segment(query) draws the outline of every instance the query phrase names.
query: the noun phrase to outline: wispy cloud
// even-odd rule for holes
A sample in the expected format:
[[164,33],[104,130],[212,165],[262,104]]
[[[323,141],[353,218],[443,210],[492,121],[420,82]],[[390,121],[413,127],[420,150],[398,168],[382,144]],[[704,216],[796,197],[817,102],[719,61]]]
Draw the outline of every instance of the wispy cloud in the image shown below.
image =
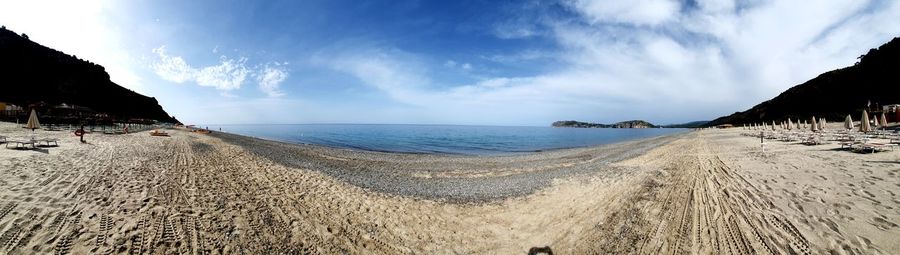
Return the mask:
[[[161,46],[152,50],[158,57],[158,61],[150,64],[150,68],[162,79],[177,83],[194,82],[199,86],[211,87],[224,92],[240,89],[249,77],[256,77],[260,90],[270,96],[275,97],[284,95],[279,88],[282,82],[288,77],[288,73],[282,64],[276,62],[259,67],[247,66],[248,59],[243,57],[235,59],[220,55],[219,62],[215,65],[200,67],[195,67],[189,64],[180,56],[173,56],[168,53],[165,46]],[[223,96],[230,97],[235,95],[223,92]]]
[[421,93],[432,82],[428,77],[428,71],[424,64],[413,54],[396,49],[354,47],[341,49],[336,52],[324,52],[313,56],[311,62],[331,69],[349,74],[360,80],[365,84],[387,93],[391,98],[408,103],[419,102]]
[[[641,118],[662,122],[673,122],[711,118],[747,107],[773,96],[788,87],[809,79],[822,72],[851,64],[866,48],[878,46],[900,33],[900,27],[889,25],[900,18],[900,1],[821,1],[814,3],[782,1],[757,1],[750,5],[727,1],[699,1],[693,6],[682,6],[679,1],[643,0],[639,1],[563,1],[562,5],[575,16],[545,15],[519,27],[524,31],[542,30],[546,33],[522,35],[543,37],[555,43],[559,48],[546,51],[554,55],[528,54],[519,58],[546,58],[561,62],[544,73],[522,76],[487,76],[472,84],[449,84],[429,79],[431,71],[419,63],[423,56],[394,49],[386,50],[380,48],[346,51],[327,61],[329,68],[351,74],[366,84],[383,91],[396,101],[415,105],[419,111],[445,116],[448,122],[533,124],[567,118],[606,121]],[[500,22],[497,30],[516,31],[515,22]],[[465,68],[458,61],[444,61],[442,67]],[[497,38],[521,38],[498,32]],[[488,59],[506,60],[510,58],[501,56]]]
[[[637,25],[657,25],[675,19],[678,15],[681,7],[678,0],[619,0],[603,1],[581,0],[572,0],[563,2],[583,15],[592,24],[609,22],[618,23],[625,23]],[[720,2],[729,2],[727,0]]]
[[257,76],[257,79],[259,83],[259,89],[271,97],[279,97],[284,95],[284,93],[280,91],[280,85],[288,76],[287,72],[283,69],[279,63],[272,65],[266,65]]

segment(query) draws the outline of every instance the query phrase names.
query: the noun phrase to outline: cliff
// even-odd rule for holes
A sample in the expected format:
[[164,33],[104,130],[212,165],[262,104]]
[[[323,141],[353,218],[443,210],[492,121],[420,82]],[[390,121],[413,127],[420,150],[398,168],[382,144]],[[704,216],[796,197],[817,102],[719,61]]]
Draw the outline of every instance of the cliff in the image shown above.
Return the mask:
[[144,96],[112,82],[104,67],[41,45],[30,40],[25,34],[20,35],[3,27],[0,32],[0,101],[25,106],[38,103],[53,105],[64,103],[89,108],[98,113],[103,113],[112,118],[121,120],[134,119],[150,119],[164,122],[177,123],[176,119],[164,111],[155,98]]

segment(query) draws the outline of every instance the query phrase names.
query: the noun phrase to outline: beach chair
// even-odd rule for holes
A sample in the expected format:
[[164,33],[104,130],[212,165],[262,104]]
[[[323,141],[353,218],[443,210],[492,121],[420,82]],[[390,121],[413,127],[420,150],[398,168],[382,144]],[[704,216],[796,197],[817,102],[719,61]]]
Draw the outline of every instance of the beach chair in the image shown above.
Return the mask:
[[41,142],[45,143],[45,145],[49,147],[50,146],[58,147],[58,139],[52,138],[43,138],[45,139],[41,139],[35,140],[38,145],[40,145]]
[[889,142],[891,144],[900,144],[900,137],[892,137]]
[[826,144],[828,143],[819,137],[813,136],[807,138],[802,141],[802,144],[807,145],[819,145]]
[[154,136],[162,136],[166,137],[170,135],[169,134],[165,132],[157,130],[155,130],[149,133],[151,134],[149,135]]
[[862,142],[854,141],[845,141],[839,143],[841,147],[839,148],[844,149],[846,148],[852,150],[858,145],[864,144]]
[[863,153],[867,152],[870,153],[880,152],[885,151],[892,148],[882,143],[863,143],[858,145],[855,149],[852,149],[856,152]]
[[36,149],[36,141],[32,139],[27,139],[23,140],[9,140],[5,146],[8,149],[10,144],[14,144],[14,149],[23,148],[27,148],[27,145],[31,144],[32,149]]

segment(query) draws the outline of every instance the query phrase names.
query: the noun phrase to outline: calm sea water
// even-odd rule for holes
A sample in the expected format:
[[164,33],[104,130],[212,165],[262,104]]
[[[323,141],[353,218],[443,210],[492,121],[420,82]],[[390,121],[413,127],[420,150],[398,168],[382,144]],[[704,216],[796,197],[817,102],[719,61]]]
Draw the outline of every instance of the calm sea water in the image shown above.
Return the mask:
[[535,127],[479,126],[436,125],[379,125],[357,124],[300,124],[296,125],[210,125],[209,129],[223,131],[255,137],[286,142],[312,144],[377,151],[416,153],[438,153],[484,155],[495,155],[589,146],[664,135],[687,131],[683,129],[600,129]]

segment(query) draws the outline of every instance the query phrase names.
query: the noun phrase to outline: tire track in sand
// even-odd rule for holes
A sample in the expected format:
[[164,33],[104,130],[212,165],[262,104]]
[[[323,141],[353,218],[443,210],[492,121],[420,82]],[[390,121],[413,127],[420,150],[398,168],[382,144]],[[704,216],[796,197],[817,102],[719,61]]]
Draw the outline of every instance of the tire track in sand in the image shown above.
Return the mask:
[[623,208],[623,213],[615,213],[604,220],[595,231],[584,239],[593,242],[581,248],[581,253],[604,254],[612,253],[667,254],[811,254],[809,242],[779,210],[753,185],[718,157],[704,139],[698,137],[680,140],[674,143],[671,150],[663,152],[661,164],[657,166],[660,171],[643,182],[643,187],[629,198],[630,208]]

